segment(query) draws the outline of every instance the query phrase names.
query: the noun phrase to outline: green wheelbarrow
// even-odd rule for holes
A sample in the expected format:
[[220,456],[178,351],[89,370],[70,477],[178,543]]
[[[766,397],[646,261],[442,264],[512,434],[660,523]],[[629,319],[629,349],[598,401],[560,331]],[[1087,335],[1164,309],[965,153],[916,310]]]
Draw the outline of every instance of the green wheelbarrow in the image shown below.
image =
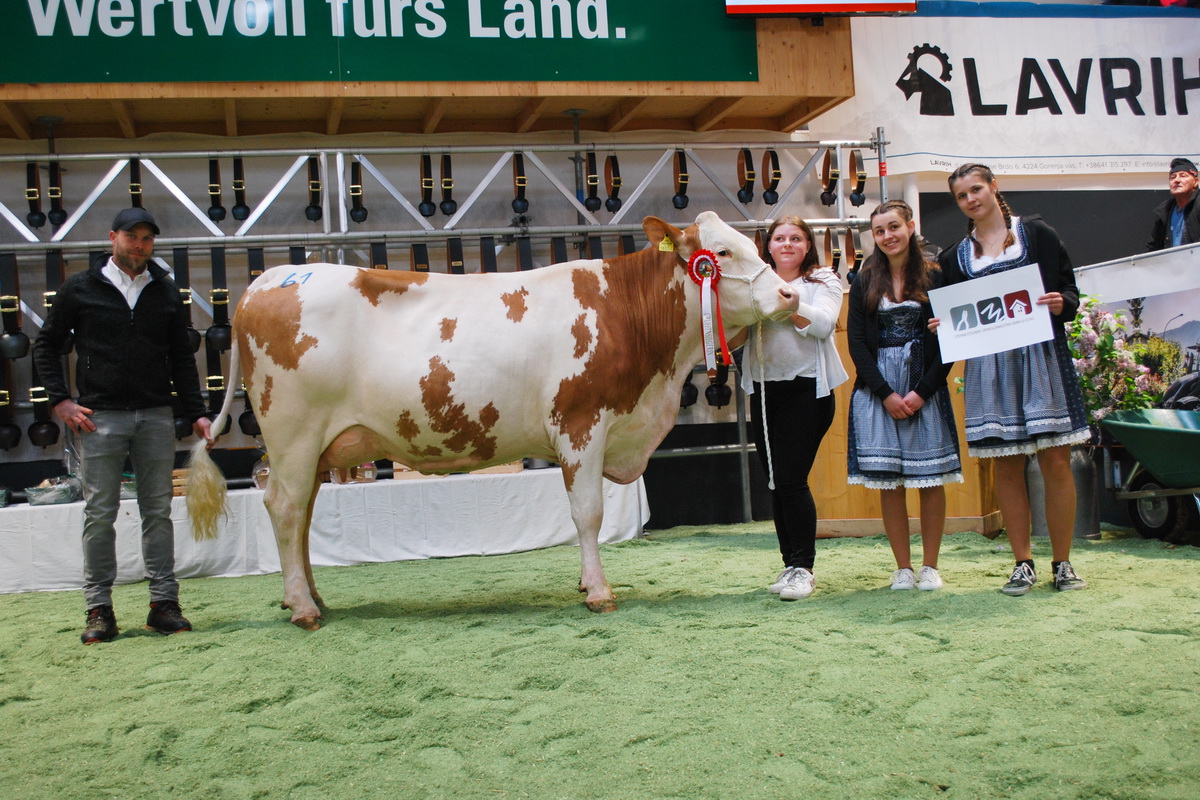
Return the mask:
[[1134,526],[1143,537],[1171,540],[1186,539],[1187,533],[1200,525],[1200,411],[1169,409],[1115,410],[1100,423],[1136,461],[1123,481],[1118,476],[1115,494],[1117,500],[1126,502]]

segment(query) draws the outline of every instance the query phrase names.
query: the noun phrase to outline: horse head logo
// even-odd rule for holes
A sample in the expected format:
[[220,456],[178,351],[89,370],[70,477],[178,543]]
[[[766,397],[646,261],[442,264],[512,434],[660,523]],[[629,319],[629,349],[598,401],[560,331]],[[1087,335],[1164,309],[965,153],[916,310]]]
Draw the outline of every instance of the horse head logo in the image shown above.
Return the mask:
[[[907,67],[898,80],[895,85],[904,92],[906,99],[910,99],[914,93],[920,93],[921,97],[919,109],[919,114],[927,116],[952,116],[954,112],[951,91],[942,84],[949,82],[952,70],[949,58],[940,48],[927,43],[914,48],[909,55]],[[933,56],[941,65],[940,76],[936,78],[924,70],[918,68],[918,63],[922,56]]]

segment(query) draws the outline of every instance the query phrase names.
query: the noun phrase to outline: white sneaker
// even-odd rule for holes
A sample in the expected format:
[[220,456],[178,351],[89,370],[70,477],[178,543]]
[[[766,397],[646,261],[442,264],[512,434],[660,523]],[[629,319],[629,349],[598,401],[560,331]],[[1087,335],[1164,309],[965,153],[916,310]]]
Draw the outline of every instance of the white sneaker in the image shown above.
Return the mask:
[[786,584],[788,580],[795,568],[793,567],[786,567],[778,576],[772,584],[768,587],[768,591],[773,594],[779,594],[782,589]]
[[936,568],[925,565],[919,570],[918,577],[917,588],[921,590],[931,591],[940,589],[944,585],[939,573]]
[[904,568],[893,571],[891,588],[893,591],[900,590],[910,590],[916,588],[916,579],[913,570],[909,568]]
[[806,598],[813,592],[815,580],[813,573],[804,568],[794,568],[779,593],[780,599],[785,600],[794,600]]

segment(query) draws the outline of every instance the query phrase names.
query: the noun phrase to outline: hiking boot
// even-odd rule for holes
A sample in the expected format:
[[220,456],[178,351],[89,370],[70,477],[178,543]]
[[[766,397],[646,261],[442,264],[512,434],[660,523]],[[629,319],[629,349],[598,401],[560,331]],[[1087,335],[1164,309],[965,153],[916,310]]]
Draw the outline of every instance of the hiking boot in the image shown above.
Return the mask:
[[916,588],[916,578],[911,568],[904,568],[896,570],[892,574],[892,579],[891,588],[893,591],[904,590],[910,590]]
[[941,589],[944,584],[937,569],[931,566],[925,565],[920,570],[918,574],[917,589],[922,590],[929,591]]
[[85,629],[81,635],[82,644],[88,645],[94,643],[112,641],[119,633],[112,605],[103,605],[89,609],[87,612]]
[[146,622],[146,628],[164,634],[170,634],[191,630],[191,624],[182,614],[180,606],[176,601],[160,601],[149,604],[151,609]]
[[789,576],[786,583],[780,590],[779,595],[781,600],[794,600],[806,598],[813,592],[815,581],[813,573],[806,568],[795,568]]
[[795,568],[793,567],[786,567],[778,576],[775,581],[768,587],[768,591],[773,594],[779,594],[782,589],[786,584],[788,580]]
[[1077,575],[1069,561],[1063,561],[1058,564],[1054,574],[1054,588],[1061,591],[1080,589],[1086,588],[1086,582]]
[[1023,563],[1018,563],[1014,569],[1008,582],[1002,587],[1001,592],[1011,596],[1020,596],[1026,594],[1037,580],[1035,571],[1030,565]]

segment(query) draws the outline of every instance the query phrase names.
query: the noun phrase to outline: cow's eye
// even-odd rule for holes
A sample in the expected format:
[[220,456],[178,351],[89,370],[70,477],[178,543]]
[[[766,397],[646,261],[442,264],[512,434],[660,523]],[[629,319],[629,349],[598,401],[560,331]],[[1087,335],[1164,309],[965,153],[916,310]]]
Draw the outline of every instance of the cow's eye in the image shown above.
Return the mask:
[[723,257],[729,255],[729,251],[725,249],[721,249],[716,252],[716,255]]

